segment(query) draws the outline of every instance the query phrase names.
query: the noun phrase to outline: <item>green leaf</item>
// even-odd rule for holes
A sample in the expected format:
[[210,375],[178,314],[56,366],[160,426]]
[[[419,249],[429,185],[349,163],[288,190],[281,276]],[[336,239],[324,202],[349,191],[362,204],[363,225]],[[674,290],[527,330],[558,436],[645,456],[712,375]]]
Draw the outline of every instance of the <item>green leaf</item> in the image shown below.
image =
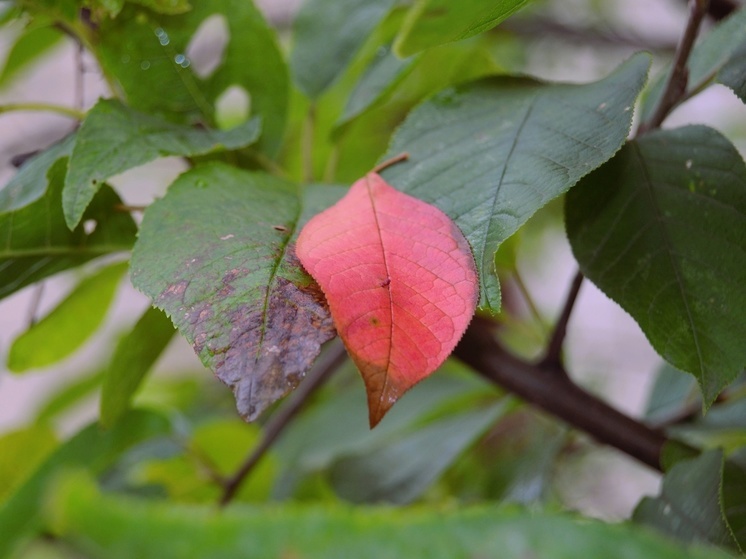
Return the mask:
[[680,371],[666,362],[657,371],[655,383],[648,399],[645,415],[646,421],[653,423],[665,421],[676,417],[690,404],[699,400],[699,394],[696,390],[696,382],[693,377]]
[[[374,455],[377,450],[399,445],[419,427],[441,416],[445,408],[450,413],[472,409],[478,403],[494,397],[494,389],[453,360],[447,360],[438,372],[414,387],[406,394],[403,405],[394,407],[374,430],[370,429],[366,414],[360,412],[366,408],[366,395],[361,382],[350,383],[347,389],[339,391],[304,414],[303,419],[290,424],[276,446],[276,451],[281,458],[284,469],[276,496],[282,498],[292,494],[296,484],[308,475],[325,470],[346,457],[353,456]],[[351,376],[359,376],[357,370],[350,364],[346,372]]]
[[[44,197],[20,209],[0,215],[0,299],[26,286],[64,270],[75,267],[102,255],[129,250],[135,239],[136,226],[130,215],[116,208],[122,201],[108,185],[95,197],[84,216],[84,223],[71,232],[67,227],[62,211],[62,190],[67,158],[56,161],[49,171],[50,185]],[[95,229],[91,232],[86,232],[85,225]]]
[[[720,83],[732,89],[741,100],[746,102],[746,44],[746,9],[739,9],[700,40],[695,46],[687,61],[688,75],[687,91],[691,93],[697,91],[713,81]],[[660,100],[668,77],[671,71],[670,64],[651,84],[641,106],[641,118],[643,122],[649,119]]]
[[90,425],[71,438],[50,455],[30,477],[0,507],[0,558],[6,558],[20,542],[40,527],[39,519],[46,489],[51,480],[65,468],[85,468],[94,474],[99,474],[109,467],[125,450],[144,440],[169,432],[169,423],[161,416],[151,412],[135,411],[126,417],[111,430],[102,431],[98,424]]
[[50,426],[40,425],[33,425],[18,430],[3,434],[0,438],[0,503],[4,502],[19,486],[25,482],[39,465],[53,450],[58,445],[57,438]]
[[134,327],[120,342],[104,375],[100,403],[100,423],[106,427],[111,427],[128,411],[133,397],[140,384],[172,338],[174,331],[171,321],[159,309],[149,308],[142,316]]
[[661,559],[726,559],[729,555],[714,549],[686,548],[650,532],[629,525],[611,524],[559,514],[517,511],[493,506],[463,508],[447,507],[442,509],[297,506],[232,507],[218,512],[214,506],[187,506],[100,494],[90,481],[76,476],[64,478],[54,491],[50,508],[53,531],[88,557],[111,559],[137,559],[245,558],[362,559],[404,557],[438,559],[497,557],[501,559],[601,557],[605,559],[652,558]]
[[746,308],[746,186],[746,165],[730,142],[716,131],[703,126],[690,126],[682,128],[649,133],[630,143],[612,160],[573,189],[566,199],[567,234],[583,273],[636,320],[657,352],[675,367],[695,375],[702,389],[705,405],[709,405],[721,390],[741,372],[746,362],[746,323],[743,319]]
[[[131,107],[149,113],[160,113],[168,119],[188,124],[215,126],[215,103],[228,88],[236,86],[245,90],[250,98],[251,114],[262,117],[262,136],[260,145],[272,155],[278,150],[284,132],[289,90],[288,71],[273,32],[250,0],[213,0],[195,3],[193,9],[183,14],[166,16],[134,6],[126,6],[118,18],[101,22],[97,37],[97,47],[104,71],[119,83]],[[230,35],[222,57],[216,69],[209,76],[201,77],[194,71],[187,47],[202,23],[212,16],[223,17]]]
[[71,229],[77,226],[87,206],[105,180],[124,171],[164,156],[197,156],[223,149],[231,150],[245,147],[258,139],[260,131],[260,119],[254,118],[235,128],[227,131],[204,130],[172,124],[162,119],[130,109],[116,100],[101,100],[88,113],[77,134],[77,139],[70,158],[63,194],[63,206],[67,223]]
[[[165,487],[170,497],[176,500],[190,502],[216,503],[224,490],[215,478],[216,474],[227,479],[240,468],[250,450],[260,443],[262,436],[261,428],[254,424],[249,425],[235,418],[209,421],[197,427],[188,443],[187,451],[180,455],[162,460],[153,460],[137,468],[142,474],[142,481],[149,484],[157,483]],[[238,502],[261,502],[269,499],[277,469],[276,461],[272,452],[264,455],[241,486],[235,498]],[[205,464],[210,464],[210,471],[206,470]]]
[[529,0],[417,0],[408,13],[394,47],[399,56],[405,57],[434,46],[467,38],[476,35],[494,27],[525,5]]
[[311,99],[318,97],[338,76],[348,65],[375,27],[386,15],[394,4],[394,0],[346,0],[342,3],[332,0],[305,0],[295,20],[293,28],[294,35],[293,48],[291,55],[291,67],[295,83]]
[[64,36],[62,31],[50,25],[38,25],[32,24],[25,29],[15,40],[8,53],[5,63],[0,72],[0,88],[5,86],[23,70],[60,43]]
[[56,177],[49,173],[57,161],[63,157],[67,158],[71,155],[75,142],[76,136],[72,134],[62,140],[29,159],[0,191],[0,214],[5,213],[22,208],[43,197],[47,191],[51,182]]
[[416,499],[472,444],[504,413],[505,405],[501,403],[486,408],[476,409],[448,416],[410,433],[397,441],[373,448],[365,452],[344,457],[334,463],[329,471],[332,485],[340,496],[354,502],[385,502],[404,504]]
[[8,369],[14,372],[22,372],[35,368],[45,367],[69,356],[94,334],[102,323],[111,304],[118,286],[126,269],[126,263],[119,263],[105,268],[82,280],[60,304],[41,320],[31,327],[14,341],[8,356]]
[[93,394],[96,389],[100,386],[103,376],[102,372],[97,371],[91,374],[89,373],[79,378],[76,378],[71,382],[56,389],[56,391],[43,400],[36,413],[36,421],[39,423],[47,423],[73,408],[87,397]]
[[185,13],[193,8],[187,0],[131,0],[129,1],[143,6],[149,8],[155,12],[172,15]]
[[345,109],[336,126],[344,128],[350,121],[387,104],[389,110],[407,112],[417,103],[431,94],[444,88],[491,74],[498,74],[499,68],[492,58],[485,41],[475,40],[433,48],[421,54],[403,60],[394,55],[389,47],[381,47],[350,95]]
[[721,494],[721,499],[723,511],[728,523],[729,530],[736,541],[740,550],[746,549],[746,466],[733,460],[727,460],[723,468],[723,480]]
[[296,387],[320,351],[320,345],[335,335],[323,295],[301,268],[290,242],[297,229],[303,206],[313,206],[313,201],[302,204],[296,185],[266,174],[245,172],[226,165],[213,164],[196,168],[178,178],[163,199],[156,202],[146,211],[132,260],[131,274],[134,285],[154,300],[154,304],[166,312],[180,331],[193,346],[203,363],[234,390],[240,414],[250,420],[255,418],[270,404]]
[[501,77],[481,80],[459,88],[445,90],[414,110],[396,133],[385,159],[407,151],[410,155],[409,162],[393,166],[382,172],[385,179],[399,189],[435,205],[452,217],[472,245],[481,279],[481,307],[498,311],[500,307],[500,289],[494,266],[494,255],[499,245],[517,230],[540,208],[569,189],[583,176],[609,159],[619,149],[629,132],[634,102],[645,81],[650,57],[638,54],[622,65],[612,75],[598,82],[582,85],[547,84],[524,78]]
[[656,498],[646,497],[638,504],[633,516],[634,521],[651,526],[685,542],[709,542],[719,546],[724,546],[738,549],[723,511],[721,500],[723,495],[721,484],[724,463],[722,451],[713,450],[694,459],[682,461],[674,465],[664,478],[660,495]]

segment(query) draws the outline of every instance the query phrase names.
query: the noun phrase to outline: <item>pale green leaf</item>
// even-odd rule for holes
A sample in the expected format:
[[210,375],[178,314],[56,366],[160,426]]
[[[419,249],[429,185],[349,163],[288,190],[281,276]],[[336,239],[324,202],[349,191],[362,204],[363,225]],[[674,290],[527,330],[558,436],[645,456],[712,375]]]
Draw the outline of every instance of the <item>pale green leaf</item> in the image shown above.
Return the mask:
[[535,512],[529,513],[492,506],[462,508],[447,507],[440,510],[281,505],[237,507],[219,511],[213,506],[190,506],[103,495],[87,480],[77,476],[64,479],[57,487],[50,507],[53,532],[92,559],[193,559],[275,558],[332,559],[416,558],[441,559],[495,557],[502,559],[565,559],[582,557],[612,559],[652,558],[659,559],[726,559],[729,555],[714,549],[686,548],[650,532],[629,525],[611,524],[559,514]]
[[45,54],[49,53],[53,48],[59,44],[64,37],[62,30],[49,25],[41,25],[31,24],[16,38],[9,50],[0,74],[0,88],[8,84],[22,71],[35,62]]
[[4,502],[19,486],[25,482],[44,459],[51,453],[58,443],[56,435],[48,425],[33,425],[21,429],[5,433],[0,438],[0,503]]
[[0,558],[5,559],[22,540],[40,529],[40,516],[46,490],[50,481],[65,468],[84,468],[95,474],[99,474],[112,465],[115,460],[127,449],[144,440],[169,432],[169,423],[161,416],[151,412],[133,411],[112,429],[104,432],[98,424],[88,426],[55,450],[34,472],[0,507]]
[[158,309],[150,308],[144,313],[131,331],[121,339],[104,374],[100,403],[100,421],[103,426],[111,428],[129,409],[133,396],[143,380],[172,338],[174,331],[171,321]]
[[45,367],[66,358],[73,353],[94,334],[102,323],[111,304],[126,269],[126,262],[106,267],[81,281],[63,301],[41,320],[32,326],[14,341],[8,356],[8,369],[14,372],[22,372],[35,368]]

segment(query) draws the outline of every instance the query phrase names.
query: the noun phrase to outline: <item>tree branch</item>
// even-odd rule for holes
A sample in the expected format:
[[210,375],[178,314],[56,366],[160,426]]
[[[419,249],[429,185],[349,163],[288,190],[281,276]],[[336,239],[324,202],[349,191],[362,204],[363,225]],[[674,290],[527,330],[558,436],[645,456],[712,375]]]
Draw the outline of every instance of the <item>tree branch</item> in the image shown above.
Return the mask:
[[571,284],[570,290],[566,298],[565,303],[548,344],[545,355],[541,362],[542,366],[556,370],[560,370],[561,358],[561,352],[567,330],[567,326],[584,277],[579,269]]
[[701,23],[708,12],[709,0],[690,0],[690,13],[686,28],[676,51],[671,70],[662,95],[654,112],[648,121],[641,124],[637,133],[639,135],[653,129],[658,128],[671,111],[685,98],[688,80],[687,61],[698,34]]
[[493,323],[484,318],[475,317],[461,341],[454,351],[454,355],[485,378],[563,420],[572,426],[586,432],[599,442],[612,446],[656,470],[661,471],[660,456],[667,439],[663,434],[620,412],[576,385],[565,375],[557,375],[544,366],[524,362],[506,351],[499,345],[493,334]]
[[346,351],[341,342],[337,340],[328,349],[316,363],[304,380],[288,399],[284,406],[279,409],[270,419],[264,427],[262,439],[250,453],[235,474],[224,482],[223,492],[220,502],[220,506],[225,506],[233,499],[244,480],[304,405],[312,394],[346,361],[347,356]]

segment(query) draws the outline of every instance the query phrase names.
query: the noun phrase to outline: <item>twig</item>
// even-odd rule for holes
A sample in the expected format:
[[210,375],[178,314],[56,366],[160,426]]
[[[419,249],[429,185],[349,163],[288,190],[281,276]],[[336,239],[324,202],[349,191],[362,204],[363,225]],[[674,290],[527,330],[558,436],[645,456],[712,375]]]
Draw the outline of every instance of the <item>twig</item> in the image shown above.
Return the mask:
[[43,103],[12,103],[0,105],[0,114],[3,113],[15,111],[41,111],[52,112],[78,120],[83,120],[85,116],[85,112],[72,108],[53,104]]
[[687,62],[698,33],[701,24],[708,11],[709,0],[690,0],[690,13],[686,28],[676,51],[671,70],[662,95],[655,110],[648,121],[641,124],[637,133],[639,135],[659,127],[668,114],[677,106],[686,95],[688,76]]
[[242,465],[233,476],[225,481],[223,494],[220,501],[220,506],[225,506],[233,499],[244,480],[291,421],[300,410],[313,392],[317,389],[345,362],[347,355],[343,345],[340,341],[335,341],[308,374],[305,380],[293,393],[284,406],[279,409],[270,419],[265,426],[262,439],[247,457]]
[[562,310],[549,341],[545,355],[541,361],[541,365],[555,370],[559,370],[557,366],[561,364],[561,353],[567,330],[567,326],[579,292],[584,276],[579,269],[572,282]]
[[663,447],[668,439],[661,433],[625,415],[576,385],[565,375],[549,374],[546,368],[523,361],[504,350],[497,342],[492,332],[493,322],[481,317],[475,317],[453,354],[485,378],[563,420],[572,426],[586,432],[599,442],[612,446],[656,470],[661,471],[660,457]]
[[371,172],[375,173],[379,173],[385,169],[397,163],[408,160],[409,156],[408,152],[403,152],[395,156],[382,162],[374,167]]

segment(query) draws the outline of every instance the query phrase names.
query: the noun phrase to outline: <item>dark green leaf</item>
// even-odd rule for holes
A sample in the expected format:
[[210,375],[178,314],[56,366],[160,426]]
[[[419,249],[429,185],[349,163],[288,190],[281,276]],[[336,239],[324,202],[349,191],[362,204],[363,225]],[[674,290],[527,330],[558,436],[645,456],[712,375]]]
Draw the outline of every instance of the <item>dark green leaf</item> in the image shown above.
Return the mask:
[[134,394],[145,376],[171,340],[174,330],[172,323],[159,309],[149,308],[142,316],[132,330],[120,341],[104,376],[100,402],[100,421],[103,426],[108,427],[112,426],[127,412]]
[[613,159],[571,191],[566,200],[566,219],[568,236],[582,272],[635,318],[658,353],[674,366],[696,376],[702,388],[705,404],[709,405],[721,390],[741,372],[746,362],[746,323],[743,319],[746,309],[746,191],[746,165],[730,142],[716,131],[703,126],[690,126],[681,129],[652,132],[630,143]]
[[111,430],[103,431],[98,424],[88,426],[65,443],[49,456],[25,483],[18,488],[0,507],[0,558],[7,558],[20,541],[39,528],[39,518],[46,488],[51,480],[65,468],[85,468],[96,475],[110,466],[123,452],[135,444],[146,439],[169,432],[169,423],[161,416],[151,412],[135,411],[127,416]]
[[344,457],[333,464],[330,470],[330,478],[333,486],[340,496],[354,502],[386,502],[402,504],[415,500],[504,412],[505,404],[496,405],[448,416],[408,434],[395,442],[372,448],[365,452]]
[[640,502],[634,513],[633,518],[636,522],[652,526],[685,542],[709,542],[719,546],[737,547],[723,512],[721,501],[722,496],[721,483],[723,472],[723,451],[713,450],[694,459],[682,461],[674,465],[664,478],[660,495],[656,498],[646,497]]
[[[148,113],[162,113],[166,118],[188,124],[204,124],[215,127],[215,102],[231,86],[243,88],[250,98],[251,113],[262,117],[262,146],[272,154],[278,149],[284,132],[289,84],[287,69],[273,32],[250,0],[213,0],[194,3],[193,9],[183,14],[167,16],[126,5],[119,18],[102,21],[97,38],[97,46],[105,72],[114,77],[124,91],[130,106]],[[214,72],[203,78],[195,73],[187,51],[191,39],[202,23],[211,16],[223,17],[230,34],[222,58]]]
[[88,204],[105,180],[121,172],[164,156],[196,156],[223,149],[235,149],[244,147],[256,141],[260,132],[260,121],[256,117],[229,131],[212,131],[176,125],[157,117],[135,111],[114,100],[101,100],[90,111],[81,126],[69,161],[63,196],[63,206],[67,223],[72,229],[78,224]]
[[37,60],[43,55],[60,43],[64,35],[60,29],[47,25],[40,26],[31,25],[20,34],[15,40],[9,51],[0,75],[0,88],[6,85],[21,71]]
[[51,505],[53,531],[91,558],[114,559],[192,559],[277,558],[330,559],[417,558],[440,559],[496,557],[503,559],[564,559],[581,557],[612,559],[650,558],[661,559],[726,559],[729,555],[714,549],[685,548],[650,532],[627,525],[609,524],[557,514],[518,512],[492,506],[467,508],[447,507],[439,510],[314,506],[235,507],[218,512],[213,505],[201,507],[180,505],[100,494],[89,481],[76,476],[63,479],[54,492]]
[[746,468],[744,464],[729,460],[724,463],[723,474],[723,480],[721,493],[723,512],[727,520],[729,529],[739,548],[742,552],[746,547]]
[[309,97],[313,99],[323,92],[348,65],[371,32],[390,10],[394,0],[347,0],[340,2],[333,0],[305,0],[295,20],[294,27],[294,43],[291,55],[291,66],[295,81],[301,90]]
[[[0,215],[0,299],[28,285],[61,271],[77,266],[102,255],[129,250],[134,242],[136,226],[130,215],[117,209],[121,201],[114,191],[107,186],[96,196],[86,212],[82,224],[72,231],[67,228],[62,211],[62,191],[67,157],[56,162],[49,171],[50,185],[44,197],[20,209]],[[94,228],[92,232],[86,232],[86,224],[89,229]]]
[[[735,10],[735,12],[699,41],[695,46],[687,62],[689,74],[687,88],[689,92],[697,91],[713,81],[720,83],[730,88],[746,103],[746,9]],[[641,109],[641,119],[644,121],[649,119],[660,100],[666,82],[671,70],[670,64],[651,84],[648,92],[644,97]]]
[[408,151],[409,162],[393,166],[383,172],[384,177],[397,188],[437,206],[454,220],[468,239],[474,252],[481,279],[481,307],[497,311],[500,307],[500,290],[494,266],[494,255],[499,245],[523,225],[534,212],[570,188],[583,176],[609,159],[621,146],[629,131],[635,99],[644,83],[649,63],[647,55],[638,55],[629,60],[610,76],[598,82],[582,85],[546,84],[523,78],[495,78],[482,80],[459,88],[445,90],[413,111],[397,132],[386,158]]
[[430,47],[471,37],[494,27],[526,4],[529,0],[417,0],[408,14],[395,44],[395,49],[400,56],[408,56]]
[[297,229],[303,206],[296,186],[270,175],[244,172],[225,165],[214,164],[196,168],[178,178],[163,199],[153,204],[146,212],[132,260],[131,273],[134,285],[153,299],[156,306],[164,310],[191,344],[205,365],[212,369],[221,380],[233,388],[241,415],[253,420],[270,404],[296,387],[320,351],[320,345],[335,334],[324,298],[299,265],[290,242]]
[[106,267],[81,281],[69,295],[53,310],[14,341],[8,356],[8,369],[15,372],[21,372],[50,365],[67,357],[77,350],[102,324],[126,269],[126,262]]
[[51,182],[56,177],[49,173],[57,161],[63,157],[67,158],[71,155],[75,142],[76,136],[72,134],[36,155],[25,163],[16,174],[0,191],[0,214],[19,209],[28,205],[42,197],[47,191]]

